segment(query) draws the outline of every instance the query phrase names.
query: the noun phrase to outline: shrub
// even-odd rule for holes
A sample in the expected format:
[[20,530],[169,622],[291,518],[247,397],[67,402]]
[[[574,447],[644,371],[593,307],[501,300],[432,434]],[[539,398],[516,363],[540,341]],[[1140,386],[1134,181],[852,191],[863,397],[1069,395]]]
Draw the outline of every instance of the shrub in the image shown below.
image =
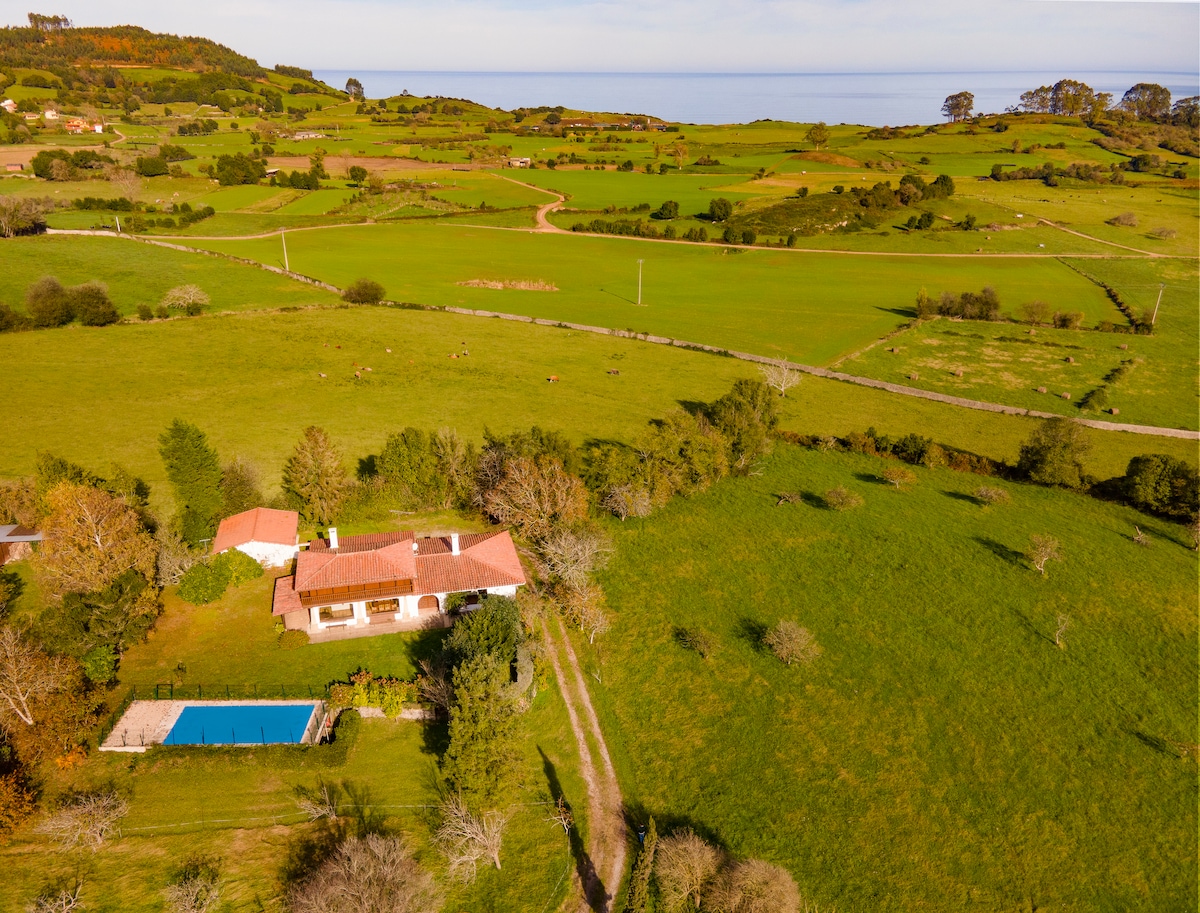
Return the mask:
[[1136,227],[1138,223],[1137,216],[1132,212],[1125,212],[1115,216],[1108,220],[1108,224],[1115,226],[1128,227]]
[[885,481],[898,488],[901,488],[916,481],[916,476],[912,471],[900,466],[888,466],[883,471],[882,475]]
[[1075,330],[1079,329],[1084,318],[1083,312],[1056,312],[1053,316],[1053,323],[1056,328]]
[[342,293],[342,299],[350,303],[361,304],[376,304],[384,298],[385,290],[382,285],[372,280],[361,278],[350,284]]
[[67,293],[72,311],[84,326],[104,326],[117,322],[120,316],[108,296],[107,288],[104,284],[94,281],[72,287]]
[[976,490],[974,495],[976,499],[986,506],[1009,503],[1011,499],[1009,493],[1005,489],[988,486],[981,486]]
[[137,313],[140,320],[145,321],[149,321],[153,319],[154,315],[153,309],[148,304],[139,304],[137,307]]
[[71,322],[74,318],[74,313],[66,291],[55,277],[44,276],[30,285],[26,292],[26,306],[34,326],[40,328],[61,326]]
[[165,319],[169,317],[170,313],[166,306],[160,304],[154,311],[154,316],[159,319]]
[[277,643],[279,648],[283,650],[293,650],[309,644],[310,640],[308,633],[302,630],[286,630],[279,635]]
[[808,665],[820,656],[822,649],[808,630],[787,619],[781,621],[767,632],[763,638],[763,643],[782,661],[789,666],[795,663]]
[[215,557],[211,563],[215,571],[226,579],[228,584],[236,587],[248,581],[262,577],[264,572],[262,566],[252,557],[237,549],[230,549]]
[[193,284],[187,284],[172,288],[164,296],[161,302],[162,307],[183,310],[190,315],[192,314],[192,307],[198,305],[202,307],[210,303],[210,298],[200,287]]
[[179,597],[192,605],[205,605],[218,600],[224,593],[228,585],[229,579],[215,563],[198,563],[188,570],[181,579],[179,587]]
[[862,497],[848,490],[843,486],[838,486],[825,492],[823,499],[828,508],[838,511],[844,511],[856,508],[862,505],[864,501]]
[[680,646],[695,652],[703,659],[708,659],[714,650],[715,646],[714,638],[703,630],[684,628],[677,628],[675,632],[675,639]]

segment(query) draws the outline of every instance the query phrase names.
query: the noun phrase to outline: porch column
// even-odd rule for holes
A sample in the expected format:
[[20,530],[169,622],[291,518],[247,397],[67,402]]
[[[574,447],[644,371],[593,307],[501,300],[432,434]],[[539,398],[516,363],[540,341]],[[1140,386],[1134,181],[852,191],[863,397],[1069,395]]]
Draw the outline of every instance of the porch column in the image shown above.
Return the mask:
[[320,610],[318,606],[313,606],[309,608],[310,623],[309,624],[312,630],[320,630]]
[[356,622],[364,624],[368,623],[368,619],[365,602],[353,602],[352,604],[353,616]]

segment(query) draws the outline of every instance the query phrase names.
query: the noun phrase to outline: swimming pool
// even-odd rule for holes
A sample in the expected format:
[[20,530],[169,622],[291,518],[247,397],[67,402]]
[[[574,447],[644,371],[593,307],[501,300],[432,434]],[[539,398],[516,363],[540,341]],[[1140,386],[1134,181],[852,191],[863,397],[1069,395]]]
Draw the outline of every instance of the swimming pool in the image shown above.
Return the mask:
[[301,744],[320,709],[320,703],[260,703],[225,703],[185,706],[163,741],[164,745],[222,745]]

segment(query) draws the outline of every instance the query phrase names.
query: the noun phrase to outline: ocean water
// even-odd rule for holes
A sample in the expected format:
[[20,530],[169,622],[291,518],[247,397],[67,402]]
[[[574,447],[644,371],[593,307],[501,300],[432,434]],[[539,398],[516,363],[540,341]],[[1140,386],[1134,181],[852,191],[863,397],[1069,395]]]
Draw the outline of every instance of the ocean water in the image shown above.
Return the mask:
[[387,97],[403,93],[461,98],[508,110],[524,106],[558,105],[591,111],[650,115],[684,123],[744,123],[759,119],[893,126],[942,122],[941,105],[947,96],[964,90],[974,93],[977,112],[998,112],[1018,104],[1021,92],[1068,78],[1080,79],[1098,92],[1112,92],[1116,101],[1139,81],[1165,85],[1176,98],[1200,94],[1200,73],[1140,72],[1045,72],[780,74],[461,72],[317,70],[315,76],[340,89],[352,75],[361,81],[369,98]]

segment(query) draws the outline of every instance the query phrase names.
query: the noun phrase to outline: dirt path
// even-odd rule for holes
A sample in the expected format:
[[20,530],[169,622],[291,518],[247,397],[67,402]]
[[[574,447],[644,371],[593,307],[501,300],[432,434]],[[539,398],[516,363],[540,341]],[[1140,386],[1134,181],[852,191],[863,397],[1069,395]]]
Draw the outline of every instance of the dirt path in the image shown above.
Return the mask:
[[[549,213],[562,207],[565,202],[565,195],[502,175],[503,179],[520,186],[554,196],[556,200],[538,207],[535,215],[536,227],[535,232],[569,234],[571,233],[552,224],[547,217]],[[517,230],[528,231],[528,229],[514,229]],[[480,227],[495,227],[493,226],[476,226]]]
[[[577,886],[580,892],[576,908],[579,913],[611,913],[612,904],[624,873],[626,858],[626,828],[622,798],[610,756],[575,653],[561,619],[556,617],[552,622],[542,622],[550,661],[562,693],[580,757],[580,771],[587,788],[587,815],[589,835],[586,849],[576,860]],[[565,656],[567,675],[560,659]]]

